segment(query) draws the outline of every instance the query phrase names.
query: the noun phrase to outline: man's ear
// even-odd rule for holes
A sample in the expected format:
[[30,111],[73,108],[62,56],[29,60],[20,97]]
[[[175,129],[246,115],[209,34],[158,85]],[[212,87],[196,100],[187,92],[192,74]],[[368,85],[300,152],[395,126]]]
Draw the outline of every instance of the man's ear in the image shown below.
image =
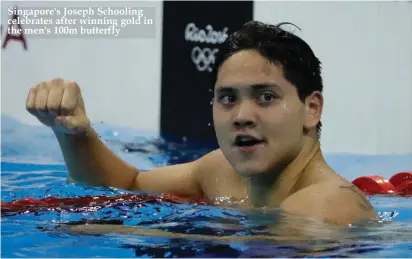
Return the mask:
[[320,122],[323,109],[324,100],[323,97],[322,93],[318,91],[315,91],[305,99],[305,116],[304,127],[306,131],[310,131],[311,129],[315,129],[319,122]]

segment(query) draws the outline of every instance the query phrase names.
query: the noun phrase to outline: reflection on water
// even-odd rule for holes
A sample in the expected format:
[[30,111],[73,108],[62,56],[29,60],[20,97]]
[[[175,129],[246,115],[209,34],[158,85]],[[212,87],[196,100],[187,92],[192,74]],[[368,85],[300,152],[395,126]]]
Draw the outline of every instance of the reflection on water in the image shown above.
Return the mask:
[[[71,235],[55,227],[64,224],[72,225],[97,224],[107,224],[121,226],[138,226],[145,229],[155,229],[177,234],[174,238],[162,238],[111,233],[103,236],[105,240],[110,243],[110,249],[133,249],[135,256],[174,257],[286,257],[317,256],[361,257],[375,253],[379,255],[391,251],[393,256],[395,246],[409,244],[412,239],[412,225],[410,219],[406,222],[394,222],[392,217],[396,215],[389,211],[382,213],[382,221],[363,222],[353,226],[343,228],[330,226],[301,216],[289,214],[276,209],[257,209],[249,210],[202,205],[192,203],[180,204],[157,201],[148,203],[122,202],[118,201],[101,206],[97,204],[69,207],[59,211],[41,211],[10,216],[2,215],[3,225],[2,233],[3,237],[13,236],[14,240],[24,239],[25,235],[17,235],[35,226],[37,230],[31,231],[32,235],[40,235],[45,232],[51,238],[50,242],[58,244],[62,237],[73,241],[89,235]],[[73,184],[65,184],[62,177],[60,184],[50,182],[56,189],[52,192],[61,194],[65,197],[85,196],[85,190]],[[89,188],[86,192],[90,195],[119,195],[116,191],[99,188]],[[30,186],[32,182],[37,182],[37,177],[43,177],[44,173],[27,173],[27,183],[13,182],[17,184]],[[106,248],[98,244],[101,240],[98,235],[88,239],[89,245],[101,247],[102,253]],[[188,236],[179,236],[179,234],[208,235],[208,239],[199,239]],[[407,210],[401,211],[398,216],[406,214],[412,215],[412,204]],[[272,239],[252,238],[245,239],[241,237],[256,236],[270,236]],[[378,203],[396,201],[389,198],[381,197]],[[33,190],[29,188],[29,192],[22,196],[33,197]],[[36,194],[45,198],[44,188]],[[228,236],[235,237],[224,240],[217,238]],[[5,177],[8,178],[10,173],[6,169]],[[409,248],[405,247],[401,252],[405,253]]]
[[[371,201],[381,213],[381,221],[364,222],[343,228],[330,226],[301,216],[289,214],[275,209],[258,209],[248,210],[190,203],[177,204],[165,201],[153,200],[149,202],[126,202],[116,201],[99,204],[60,206],[60,210],[38,210],[34,212],[10,215],[2,214],[2,234],[7,243],[7,237],[13,237],[14,242],[21,243],[22,247],[14,246],[18,250],[26,250],[29,243],[37,247],[45,232],[48,236],[47,243],[62,247],[61,238],[71,242],[88,237],[83,243],[99,249],[93,253],[104,255],[110,251],[133,250],[135,256],[174,257],[285,257],[318,256],[361,257],[375,255],[379,257],[389,256],[404,257],[409,256],[412,237],[412,199],[380,197]],[[117,196],[125,193],[115,189],[95,188],[87,188],[66,182],[64,172],[51,170],[46,172],[44,166],[31,165],[31,169],[26,172],[9,171],[4,167],[2,173],[6,183],[5,190],[2,194],[2,202],[29,197],[71,197],[100,195]],[[112,233],[102,236],[72,235],[55,227],[63,224],[76,225],[91,224],[106,224],[122,226],[138,226],[145,229],[162,230],[179,235],[173,238],[119,234]],[[178,234],[208,235],[208,239],[198,239]],[[45,250],[35,250],[37,257],[49,257]],[[270,238],[236,238],[245,236],[270,236]],[[65,256],[72,253],[62,246]],[[103,247],[100,237],[109,243]],[[224,240],[217,238],[228,236],[235,237]],[[43,185],[34,186],[43,178]],[[30,241],[27,240],[27,231],[30,231]],[[46,175],[56,177],[44,179]],[[380,208],[378,204],[387,204]],[[72,256],[82,256],[77,253]],[[54,258],[63,256],[58,254]],[[396,209],[399,214],[393,213]]]
[[[89,214],[87,219],[77,220],[75,215],[66,215],[65,221],[50,225],[42,231],[87,235],[93,234],[104,235],[109,238],[115,238],[122,248],[135,249],[136,255],[150,254],[157,257],[163,253],[170,253],[174,256],[196,256],[209,257],[213,256],[268,257],[274,257],[274,254],[288,257],[297,256],[361,256],[365,253],[378,252],[397,244],[408,243],[412,238],[412,228],[410,223],[406,224],[391,221],[391,219],[364,222],[346,227],[331,226],[302,216],[288,213],[275,209],[266,209],[242,210],[209,206],[201,206],[193,204],[173,204],[165,202],[143,204],[137,207],[132,203],[115,206],[101,210],[93,215]],[[148,233],[149,237],[141,232],[137,233],[133,232],[135,225],[148,232],[152,229],[166,231],[168,235],[156,238],[156,234]],[[55,227],[59,225],[84,225],[88,223],[88,227],[80,227],[81,232],[72,232]],[[130,232],[120,232],[116,231],[117,226],[124,227],[130,227]],[[110,232],[100,226],[111,226]],[[138,237],[138,243],[133,236]],[[152,246],[155,239],[156,246]]]
[[[109,238],[116,238],[121,244],[122,248],[132,248],[138,256],[146,254],[158,257],[162,254],[169,254],[179,257],[185,256],[220,257],[226,256],[235,257],[274,257],[319,256],[360,257],[367,253],[379,252],[398,244],[409,243],[412,239],[412,225],[388,221],[375,221],[363,222],[355,226],[345,227],[330,226],[308,218],[283,212],[275,209],[269,210],[256,210],[250,211],[202,206],[191,206],[188,211],[185,205],[159,204],[159,207],[150,206],[152,210],[160,212],[167,209],[169,213],[163,213],[162,217],[154,217],[147,219],[143,208],[138,210],[132,210],[130,219],[122,222],[114,222],[109,220],[110,216],[106,213],[106,220],[71,221],[67,224],[74,225],[95,224],[92,228],[82,228],[82,235],[96,234],[105,235]],[[162,230],[169,233],[166,238],[150,234],[150,239],[141,233],[133,233],[134,226],[138,226],[143,229],[150,229]],[[130,233],[116,233],[116,225],[121,226],[130,226]],[[113,226],[110,231],[99,231],[99,225],[109,224]]]

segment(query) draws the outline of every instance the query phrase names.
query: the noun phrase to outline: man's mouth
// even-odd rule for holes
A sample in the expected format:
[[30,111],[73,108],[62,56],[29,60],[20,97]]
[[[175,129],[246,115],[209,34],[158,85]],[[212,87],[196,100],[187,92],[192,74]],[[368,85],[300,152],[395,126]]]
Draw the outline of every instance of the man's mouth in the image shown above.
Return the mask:
[[250,135],[238,135],[235,139],[234,145],[237,147],[251,147],[259,144],[264,142],[264,140],[260,138],[255,137]]

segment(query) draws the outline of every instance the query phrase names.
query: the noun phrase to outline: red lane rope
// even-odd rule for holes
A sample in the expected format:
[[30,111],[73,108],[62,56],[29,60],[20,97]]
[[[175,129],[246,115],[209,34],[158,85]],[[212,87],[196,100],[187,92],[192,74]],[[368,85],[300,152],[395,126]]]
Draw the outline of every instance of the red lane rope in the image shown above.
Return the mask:
[[114,205],[121,204],[125,202],[142,203],[156,203],[167,202],[176,204],[193,203],[204,205],[209,204],[207,200],[188,198],[167,194],[161,195],[136,194],[137,195],[126,195],[113,197],[105,196],[92,196],[69,198],[48,197],[43,199],[26,198],[5,203],[1,202],[0,205],[2,214],[15,213],[34,212],[48,210],[56,210],[77,211],[80,207],[80,210],[84,210],[84,207],[108,207]]
[[[9,202],[0,202],[1,214],[8,214],[36,212],[45,210],[68,211],[83,211],[93,209],[99,209],[121,204],[125,202],[144,203],[156,203],[167,202],[176,204],[193,203],[204,205],[212,204],[212,201],[207,199],[197,199],[165,194],[160,195],[138,194],[130,194],[126,195],[113,197],[105,196],[92,196],[69,198],[48,197],[43,199],[26,198]],[[371,195],[379,194],[383,195],[412,196],[412,172],[401,172],[394,175],[388,180],[380,176],[375,175],[371,176],[360,176],[351,182],[366,194]]]
[[401,172],[394,175],[388,180],[380,176],[375,175],[371,176],[365,176],[359,177],[352,181],[353,184],[357,186],[360,190],[369,195],[374,195],[378,194],[385,195],[410,196],[412,196],[412,172]]
[[402,193],[405,195],[412,195],[412,172],[401,172],[397,174],[396,174],[390,178],[389,182],[390,182],[394,185],[397,192]]

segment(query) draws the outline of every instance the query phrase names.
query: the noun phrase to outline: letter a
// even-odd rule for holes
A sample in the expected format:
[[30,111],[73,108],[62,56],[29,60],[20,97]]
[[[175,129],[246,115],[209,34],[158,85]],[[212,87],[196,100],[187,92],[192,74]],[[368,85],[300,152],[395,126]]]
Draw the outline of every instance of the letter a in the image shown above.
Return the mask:
[[[7,27],[10,28],[16,26],[20,29],[22,33],[19,35],[9,34],[9,29],[7,30],[7,34],[4,42],[2,48],[5,49],[9,40],[21,41],[23,44],[25,50],[27,50],[27,44],[23,34],[23,30],[20,24],[11,24]],[[11,19],[11,20],[18,19],[18,15],[16,14],[14,14]],[[17,6],[16,9],[17,11]]]

